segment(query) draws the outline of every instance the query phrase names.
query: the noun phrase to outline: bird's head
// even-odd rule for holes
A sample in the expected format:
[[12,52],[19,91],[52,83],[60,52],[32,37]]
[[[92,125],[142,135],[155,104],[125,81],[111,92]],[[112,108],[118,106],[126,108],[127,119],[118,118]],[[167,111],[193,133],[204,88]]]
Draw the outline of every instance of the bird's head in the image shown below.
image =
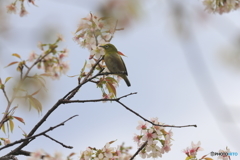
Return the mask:
[[104,50],[108,53],[113,52],[117,53],[115,52],[118,52],[116,48],[113,44],[106,44],[104,45],[98,46],[103,48],[104,48]]

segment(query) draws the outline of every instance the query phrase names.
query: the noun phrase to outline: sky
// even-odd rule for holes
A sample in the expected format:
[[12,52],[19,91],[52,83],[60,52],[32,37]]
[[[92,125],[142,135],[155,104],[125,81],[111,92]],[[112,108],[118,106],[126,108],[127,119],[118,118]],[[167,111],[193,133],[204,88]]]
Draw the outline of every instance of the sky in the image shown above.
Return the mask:
[[[158,117],[159,121],[171,125],[189,125],[196,124],[198,128],[172,128],[174,142],[170,152],[163,155],[163,160],[185,159],[186,155],[181,151],[193,143],[200,141],[204,150],[198,153],[200,157],[214,151],[228,147],[231,151],[240,153],[239,122],[240,87],[239,58],[231,49],[237,49],[239,37],[239,11],[221,15],[207,13],[202,5],[201,1],[161,1],[152,0],[144,3],[142,10],[142,17],[134,22],[124,30],[116,33],[111,42],[123,53],[127,56],[123,58],[128,70],[128,77],[132,85],[128,88],[122,80],[116,94],[120,96],[135,92],[137,93],[121,100],[124,104],[146,118]],[[7,30],[0,33],[0,77],[4,79],[9,76],[18,76],[14,66],[3,68],[9,63],[17,59],[10,54],[18,52],[23,58],[28,58],[29,54],[33,51],[41,53],[37,46],[38,42],[52,42],[59,33],[66,39],[61,43],[60,47],[69,49],[69,59],[70,69],[66,76],[62,76],[59,80],[48,81],[48,92],[44,95],[46,99],[43,103],[43,113],[39,115],[35,110],[27,111],[20,107],[14,115],[23,117],[26,123],[25,125],[16,122],[15,130],[10,136],[11,142],[22,138],[22,132],[17,126],[21,127],[25,132],[29,132],[31,129],[50,108],[59,99],[77,85],[77,78],[67,77],[79,73],[85,61],[89,56],[88,50],[80,47],[73,39],[74,35],[81,18],[86,17],[90,12],[95,13],[99,5],[106,2],[101,0],[78,1],[74,0],[65,1],[61,0],[35,1],[38,6],[26,5],[29,14],[25,17],[9,14],[4,15],[7,20]],[[132,146],[131,154],[136,151],[137,145],[133,141],[134,133],[140,133],[136,128],[141,119],[114,102],[101,103],[66,104],[59,107],[39,129],[38,133],[58,124],[76,114],[80,115],[68,122],[63,126],[56,129],[48,134],[67,145],[74,146],[71,150],[63,147],[44,137],[38,138],[23,149],[30,151],[43,149],[52,155],[56,150],[67,156],[71,152],[79,153],[89,146],[98,148],[102,148],[108,141],[117,140],[112,146],[120,145],[123,141],[128,146]],[[93,84],[87,84],[76,95],[74,99],[96,99],[101,98],[101,91]],[[2,106],[7,103],[0,92],[0,99]],[[9,152],[12,148],[1,151],[0,155]],[[10,93],[14,79],[7,87]],[[23,156],[18,156],[20,160],[27,159]],[[8,137],[1,132],[0,137]],[[232,157],[233,160],[239,157]]]

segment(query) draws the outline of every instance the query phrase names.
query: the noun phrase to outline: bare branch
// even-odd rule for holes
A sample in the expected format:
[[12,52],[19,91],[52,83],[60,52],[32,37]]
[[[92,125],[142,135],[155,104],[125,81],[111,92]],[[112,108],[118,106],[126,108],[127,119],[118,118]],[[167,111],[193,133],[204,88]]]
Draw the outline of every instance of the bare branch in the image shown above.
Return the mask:
[[11,105],[13,102],[17,93],[17,92],[21,86],[21,82],[24,81],[27,77],[32,68],[39,62],[48,55],[49,55],[54,48],[51,49],[51,50],[47,52],[44,56],[40,57],[42,56],[38,57],[38,59],[29,67],[28,68],[28,69],[25,74],[23,78],[22,77],[22,70],[21,73],[21,81],[17,86],[16,88],[16,92],[13,93],[11,100],[7,100],[9,101],[4,113],[2,120],[0,122],[0,129],[4,123],[4,119],[5,120],[11,106]]
[[118,98],[112,99],[101,99],[85,100],[63,100],[62,98],[61,102],[64,104],[71,103],[81,103],[94,102],[111,101],[115,101],[120,104],[126,109],[133,113],[145,121],[146,121],[155,126],[168,127],[180,128],[187,127],[197,127],[197,125],[184,125],[180,126],[170,125],[164,125],[156,124],[145,118],[138,113],[134,111],[121,102],[120,103],[120,99],[121,99],[134,94],[137,94],[137,92],[133,92],[135,93],[131,93]]
[[[89,79],[88,79],[90,75],[91,75],[98,64],[102,61],[103,57],[104,56],[100,57],[97,61],[93,66],[91,69],[80,84],[64,96],[62,99],[66,99],[66,97],[69,101],[73,96],[74,98],[74,96],[82,85],[93,79],[93,77]],[[98,76],[98,74],[94,76],[94,78]],[[100,71],[101,72],[103,69]]]
[[58,127],[62,126],[68,121],[77,116],[79,115],[75,115],[71,117],[59,124],[53,127],[51,127],[48,129],[40,133],[30,137],[28,134],[28,137],[25,138],[14,142],[6,145],[5,146],[0,148],[0,150],[5,149],[3,148],[7,148],[16,144],[23,142],[21,145],[6,155],[6,156],[11,155],[15,155],[15,153],[17,153],[24,147],[30,143],[30,141],[38,137],[43,135],[48,132],[53,130]]
[[46,134],[43,134],[44,136],[59,144],[66,148],[72,149],[73,147],[72,146],[68,146],[64,144],[63,143],[58,141]]
[[146,121],[155,126],[168,127],[180,128],[187,127],[197,127],[197,125],[185,125],[181,126],[169,125],[162,125],[156,124],[145,118],[136,112],[129,108],[121,102],[119,100],[115,101],[118,102],[120,104],[125,108],[139,117],[145,121]]
[[6,99],[9,105],[10,101],[7,95],[4,87],[3,86],[2,90]]
[[137,92],[133,92],[135,93],[131,93],[118,98],[112,99],[100,99],[86,100],[62,100],[60,101],[64,104],[71,103],[79,103],[94,102],[109,101],[119,101],[121,99],[134,94],[137,94]]

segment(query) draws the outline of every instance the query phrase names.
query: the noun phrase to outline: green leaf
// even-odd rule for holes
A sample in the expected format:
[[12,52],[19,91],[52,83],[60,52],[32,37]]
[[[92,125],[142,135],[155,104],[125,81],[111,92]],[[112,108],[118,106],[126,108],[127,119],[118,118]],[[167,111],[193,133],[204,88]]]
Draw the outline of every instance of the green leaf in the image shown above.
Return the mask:
[[45,73],[41,74],[39,75],[41,76],[50,77],[52,75]]
[[109,19],[111,17],[101,17],[101,19],[100,17],[98,21],[103,20]]
[[107,143],[111,144],[117,141],[118,140],[114,140]]
[[37,91],[31,94],[31,96],[36,95],[40,90],[39,88]]
[[41,81],[42,80],[43,83],[46,83],[45,79],[40,75],[36,77],[38,77]]
[[14,56],[20,59],[21,59],[21,56],[19,54],[15,53],[13,53],[12,56]]
[[110,77],[106,77],[105,80],[112,83],[114,82],[114,83],[118,84],[117,80],[113,79],[115,78]]
[[[27,78],[32,78],[38,82],[45,90],[46,92],[47,90],[47,89],[45,85],[46,82],[42,75],[39,75],[35,74],[34,76],[30,77]],[[32,95],[33,95],[33,94],[32,93]]]
[[24,124],[25,124],[25,123],[23,119],[23,118],[15,116],[12,116],[13,118],[19,121]]
[[114,86],[113,87],[112,83],[106,83],[106,86],[109,92],[109,93],[113,93],[116,98],[116,90]]
[[11,133],[12,132],[14,128],[14,123],[10,118],[9,123]]
[[13,77],[8,77],[5,79],[5,83],[3,84],[5,84]]
[[72,78],[78,76],[80,75],[78,75],[68,76],[67,74],[68,77]]
[[85,61],[83,68],[81,70],[80,77],[82,77],[83,73],[85,70],[87,63],[87,61]]
[[6,66],[4,68],[8,67],[17,63],[20,63],[17,61],[13,62],[12,62]]
[[1,128],[1,130],[5,133],[6,133],[5,126],[5,124],[3,124]]
[[27,134],[21,127],[17,126],[22,130],[23,134],[21,134],[25,137],[27,137]]
[[38,113],[42,112],[42,106],[40,102],[35,98],[31,96],[28,96],[29,101],[30,105],[31,106],[35,108],[38,112]]

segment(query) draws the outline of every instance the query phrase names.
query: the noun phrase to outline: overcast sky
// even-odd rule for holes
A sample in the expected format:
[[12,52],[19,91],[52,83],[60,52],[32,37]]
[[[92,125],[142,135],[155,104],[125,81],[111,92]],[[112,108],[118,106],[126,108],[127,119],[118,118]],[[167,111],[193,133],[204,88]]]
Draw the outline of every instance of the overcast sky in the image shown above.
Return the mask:
[[[199,157],[214,151],[228,147],[231,151],[240,153],[239,123],[240,85],[240,79],[238,59],[233,58],[235,65],[231,61],[233,56],[230,52],[239,38],[239,11],[235,11],[229,14],[221,15],[205,13],[201,1],[186,0],[188,1],[181,1],[183,19],[172,15],[178,1],[159,1],[153,0],[143,4],[144,14],[142,18],[124,30],[116,33],[111,43],[127,56],[123,58],[127,67],[130,81],[132,86],[128,88],[122,80],[116,94],[120,96],[133,92],[138,94],[122,99],[123,103],[146,118],[158,117],[160,122],[171,125],[185,125],[196,124],[198,128],[172,128],[174,141],[170,152],[163,155],[163,160],[185,159],[185,154],[181,152],[193,142],[201,141],[204,151],[199,152]],[[11,54],[16,52],[26,59],[32,50],[41,53],[37,46],[38,42],[53,41],[58,33],[62,34],[65,40],[60,47],[69,49],[69,57],[70,69],[67,75],[74,75],[78,74],[85,61],[89,56],[88,50],[80,47],[73,39],[73,33],[77,28],[81,18],[86,17],[90,12],[94,13],[98,7],[103,1],[90,0],[86,1],[72,0],[67,1],[59,0],[42,0],[35,3],[39,6],[26,5],[29,14],[25,17],[7,14],[8,29],[0,38],[1,47],[0,56],[0,76],[3,80],[8,76],[17,75],[14,67],[4,68],[8,63],[16,60]],[[140,133],[136,128],[140,119],[116,103],[98,103],[72,104],[61,105],[36,132],[38,133],[65,120],[74,114],[80,115],[48,134],[67,145],[74,146],[71,150],[65,148],[44,137],[37,138],[23,150],[33,151],[41,148],[52,154],[56,151],[61,151],[66,156],[72,152],[80,153],[81,150],[85,150],[88,146],[102,148],[107,142],[118,139],[112,146],[120,145],[123,141],[128,146],[133,146],[131,153],[135,153],[137,146],[133,141],[134,133]],[[43,104],[44,108],[42,115],[38,115],[36,111],[26,112],[20,109],[14,114],[24,118],[26,125],[17,123],[13,134],[10,135],[11,142],[21,138],[21,131],[17,126],[19,125],[27,134],[55,102],[77,85],[77,78],[70,78],[63,75],[60,80],[49,82],[48,86],[49,90],[48,101]],[[101,91],[93,84],[86,84],[73,99],[94,99],[101,98]],[[0,111],[4,113],[5,100],[0,92],[2,106]],[[8,152],[12,148],[2,151],[0,155]],[[229,60],[222,58],[225,56],[230,57]],[[7,137],[1,132],[0,137]],[[20,155],[19,160],[26,159]],[[182,26],[178,25],[180,20]],[[233,160],[238,157],[232,157]]]

